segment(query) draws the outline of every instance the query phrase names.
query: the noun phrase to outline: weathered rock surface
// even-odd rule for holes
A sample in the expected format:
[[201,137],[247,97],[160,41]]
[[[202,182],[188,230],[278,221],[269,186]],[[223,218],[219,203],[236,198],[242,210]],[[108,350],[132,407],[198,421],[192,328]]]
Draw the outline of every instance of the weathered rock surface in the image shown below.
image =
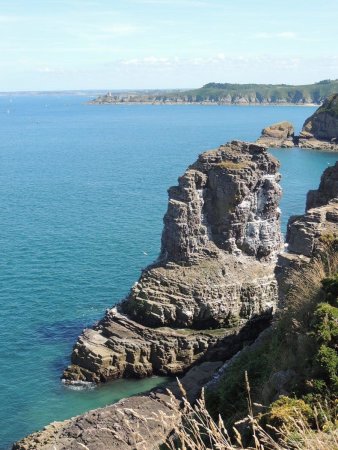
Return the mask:
[[[313,260],[327,250],[327,242],[338,236],[338,161],[335,166],[327,168],[322,175],[319,188],[308,192],[306,210],[305,214],[290,219],[288,225],[288,231],[286,240],[288,244],[288,251],[279,255],[276,271],[279,286],[280,306],[284,306],[287,295],[292,283],[293,276],[301,269],[306,269]],[[250,361],[252,356],[257,357],[258,350],[263,348],[265,352],[273,336],[277,331],[277,325],[275,321],[270,327],[264,330],[252,344],[248,345],[229,360],[225,361],[206,385],[206,390],[217,392],[220,387],[226,384],[228,375],[234,376],[231,370],[238,359],[243,357]],[[298,373],[292,368],[285,368],[282,370],[272,371],[269,378],[260,385],[259,404],[267,405],[274,401],[282,395],[291,395],[294,389],[294,385]],[[295,343],[303,351],[304,339],[297,339]]]
[[319,206],[328,205],[329,201],[333,200],[338,197],[338,162],[333,166],[327,168],[322,175],[320,182],[319,188],[316,190],[310,190],[307,195],[306,207],[306,211],[312,208],[321,207]]
[[[170,406],[170,396],[164,393],[154,393],[150,395],[136,396],[125,399],[113,405],[91,411],[83,415],[61,422],[55,422],[49,425],[39,432],[33,434],[14,444],[13,450],[103,450],[158,449],[160,444],[164,442],[172,430],[174,422],[179,419]],[[165,415],[167,420],[161,420],[161,415]]]
[[[164,368],[164,374],[169,366],[167,358],[173,358],[179,365],[187,355],[193,361],[195,349],[202,350],[203,357],[195,357],[196,364],[185,374],[181,381],[189,399],[194,402],[203,386],[217,390],[219,379],[226,377],[228,371],[239,356],[239,350],[245,353],[253,351],[270,339],[275,327],[266,328],[269,316],[253,319],[243,327],[225,330],[176,330],[165,328],[152,329],[139,324],[114,311],[108,311],[107,315],[95,329],[85,331],[84,341],[77,344],[79,351],[83,351],[84,346],[93,346],[84,355],[85,361],[90,361],[88,355],[92,353],[92,365],[99,365],[87,371],[84,367],[76,366],[70,373],[76,380],[76,370],[83,371],[83,379],[97,372],[114,357],[109,352],[126,351],[124,356],[126,364],[135,364],[135,355],[144,357],[145,367],[149,367],[146,360],[149,354],[149,349],[158,347],[154,352],[159,363]],[[180,418],[174,414],[170,406],[171,399],[162,388],[154,392],[125,399],[114,405],[95,410],[63,422],[53,423],[40,432],[32,434],[14,445],[13,450],[79,450],[85,448],[92,450],[158,449],[170,433],[173,426]],[[307,202],[306,214],[290,220],[288,234],[289,252],[280,255],[277,271],[281,292],[285,292],[290,271],[309,261],[321,245],[320,237],[329,234],[337,234],[338,222],[338,163],[324,172],[318,190],[309,192]],[[272,374],[262,393],[267,399],[266,403],[279,396],[289,394],[289,385],[295,377],[293,370],[283,370]],[[179,399],[179,389],[175,381],[168,386]],[[190,266],[182,265],[180,270],[185,270]],[[203,349],[204,345],[209,346],[205,354]],[[243,342],[249,344],[242,350]],[[104,340],[112,340],[112,346]],[[160,420],[162,414],[166,420]],[[100,358],[106,356],[106,361]]]
[[269,126],[263,129],[261,137],[255,142],[260,145],[265,145],[268,147],[278,147],[289,148],[294,147],[294,127],[290,122],[284,121]]
[[315,139],[321,141],[325,141],[332,144],[338,144],[338,94],[333,94],[324,101],[323,105],[316,110],[314,114],[305,121],[302,132],[300,135],[300,139],[308,140]]
[[298,137],[294,135],[294,128],[290,122],[283,122],[271,125],[263,129],[260,138],[255,142],[259,145],[264,145],[268,147],[290,148],[297,147],[330,151],[338,151],[338,94],[333,94],[324,101],[323,105],[318,108],[313,115],[307,118]]
[[331,238],[338,235],[338,161],[335,166],[327,168],[322,175],[318,190],[309,191],[307,196],[306,213],[300,216],[294,216],[289,219],[286,240],[288,244],[288,251],[279,255],[278,262],[276,268],[276,276],[279,286],[279,293],[280,303],[283,304],[285,295],[289,287],[289,280],[291,272],[298,269],[310,261],[312,257],[323,251],[323,238]]
[[168,210],[164,218],[161,253],[158,261],[144,271],[126,299],[115,309],[108,311],[105,318],[95,327],[84,331],[74,348],[71,366],[63,373],[66,380],[104,381],[120,377],[144,377],[153,374],[179,374],[202,358],[210,358],[209,351],[222,342],[225,349],[239,349],[241,338],[236,341],[240,328],[253,318],[270,314],[277,302],[277,285],[274,276],[274,260],[281,246],[278,203],[280,195],[278,163],[262,146],[235,141],[216,150],[203,153],[179,180],[179,185],[169,189],[169,201]]
[[[64,378],[69,382],[85,381],[100,382],[123,377],[133,377],[142,378],[153,374],[164,375],[179,375],[185,372],[192,365],[203,360],[214,361],[228,358],[241,349],[244,344],[254,339],[269,323],[271,308],[260,314],[259,318],[253,319],[244,326],[211,330],[203,330],[199,331],[187,329],[175,330],[168,328],[158,328],[154,329],[143,326],[121,315],[115,310],[110,310],[102,321],[93,329],[88,329],[83,332],[75,346],[72,356],[73,364],[64,371]],[[277,299],[277,290],[274,295]]]

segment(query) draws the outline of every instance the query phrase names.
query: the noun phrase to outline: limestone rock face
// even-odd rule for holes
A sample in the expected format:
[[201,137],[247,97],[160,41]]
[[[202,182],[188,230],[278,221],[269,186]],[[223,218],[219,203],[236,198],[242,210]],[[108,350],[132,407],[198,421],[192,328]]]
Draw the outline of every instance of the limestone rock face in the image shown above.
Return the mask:
[[284,121],[269,126],[263,129],[262,132],[261,137],[257,140],[257,144],[261,145],[265,145],[268,147],[283,147],[287,148],[294,147],[293,136],[294,138],[294,127],[290,122]]
[[161,252],[158,261],[144,270],[139,280],[132,288],[127,298],[114,309],[108,311],[105,318],[95,327],[84,331],[74,348],[72,355],[72,365],[63,373],[66,380],[84,380],[97,382],[122,377],[144,377],[153,374],[177,374],[185,371],[197,361],[210,356],[210,352],[222,341],[225,348],[234,350],[240,343],[234,344],[242,327],[256,317],[267,317],[275,307],[278,295],[274,271],[275,259],[281,245],[278,204],[281,192],[279,185],[278,162],[266,152],[265,148],[257,145],[234,141],[215,150],[204,153],[191,165],[180,179],[178,185],[169,189],[168,209],[164,219]]

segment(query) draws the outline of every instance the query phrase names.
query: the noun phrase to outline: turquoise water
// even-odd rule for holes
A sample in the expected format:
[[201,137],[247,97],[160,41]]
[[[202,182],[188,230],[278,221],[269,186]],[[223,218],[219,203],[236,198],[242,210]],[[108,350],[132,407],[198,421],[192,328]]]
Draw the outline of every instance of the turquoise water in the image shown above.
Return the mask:
[[[141,270],[158,255],[163,216],[167,201],[167,189],[199,153],[234,138],[248,140],[255,139],[263,126],[281,120],[292,120],[298,129],[315,108],[279,107],[251,107],[157,106],[143,105],[121,106],[90,106],[84,104],[84,98],[74,96],[40,97],[0,97],[0,291],[1,307],[0,342],[0,448],[5,449],[14,441],[54,420],[60,420],[149,388],[162,381],[158,378],[140,381],[121,380],[93,390],[75,391],[64,387],[59,380],[62,369],[68,364],[72,346],[82,329],[102,316],[106,308],[121,299],[137,279]],[[317,187],[322,170],[337,159],[337,155],[300,150],[273,150],[274,154],[281,159],[284,191],[282,205],[284,226],[289,214],[303,213],[306,190]]]

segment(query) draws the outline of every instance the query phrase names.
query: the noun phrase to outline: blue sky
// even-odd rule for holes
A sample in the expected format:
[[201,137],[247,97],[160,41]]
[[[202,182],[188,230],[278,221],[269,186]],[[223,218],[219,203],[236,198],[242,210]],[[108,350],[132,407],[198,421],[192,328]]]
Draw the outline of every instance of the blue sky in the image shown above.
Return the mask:
[[23,90],[160,88],[175,88],[198,87],[207,82],[308,83],[328,78],[338,78],[338,0],[132,0],[0,0],[0,91]]

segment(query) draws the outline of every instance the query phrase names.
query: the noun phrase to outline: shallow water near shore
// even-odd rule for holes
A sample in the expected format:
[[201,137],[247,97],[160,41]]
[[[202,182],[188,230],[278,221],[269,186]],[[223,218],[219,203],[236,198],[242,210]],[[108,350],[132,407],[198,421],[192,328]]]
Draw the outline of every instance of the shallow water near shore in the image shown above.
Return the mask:
[[[120,380],[95,389],[76,390],[65,387],[60,381],[61,370],[68,365],[72,347],[81,330],[101,318],[105,310],[125,296],[143,268],[154,260],[159,252],[162,221],[167,202],[167,190],[202,151],[213,148],[231,139],[255,140],[264,126],[282,120],[291,120],[299,131],[304,120],[316,109],[312,107],[228,106],[211,107],[194,105],[174,106],[129,105],[109,106],[85,105],[85,98],[77,96],[2,96],[0,100],[0,199],[0,293],[1,307],[0,342],[0,449],[6,449],[16,440],[54,420],[61,420],[151,388],[164,380],[156,377],[141,381]],[[304,211],[306,190],[317,187],[322,170],[337,161],[337,154],[298,149],[290,150],[275,150],[271,152],[280,160],[284,194],[281,205],[284,231],[287,218],[292,214],[300,214]]]

